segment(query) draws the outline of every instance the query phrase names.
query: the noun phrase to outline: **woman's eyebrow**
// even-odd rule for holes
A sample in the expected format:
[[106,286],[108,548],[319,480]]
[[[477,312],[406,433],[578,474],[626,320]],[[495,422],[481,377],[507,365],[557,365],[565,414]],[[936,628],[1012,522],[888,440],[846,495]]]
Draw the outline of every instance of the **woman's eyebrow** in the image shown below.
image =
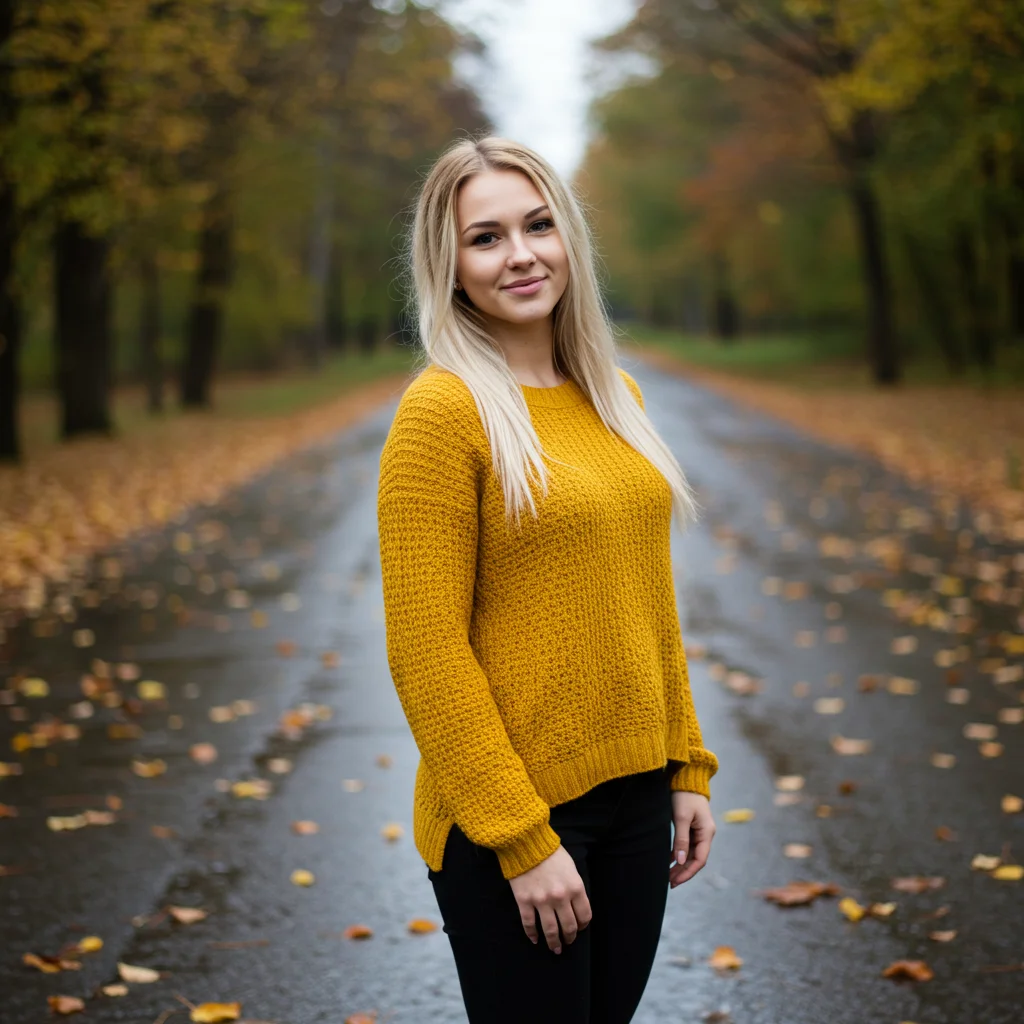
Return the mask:
[[[475,228],[486,227],[499,227],[501,222],[493,221],[482,221],[480,222],[475,222],[469,225],[463,230],[462,235]],[[545,204],[524,215],[523,220],[527,220],[543,211],[548,210],[548,206]]]

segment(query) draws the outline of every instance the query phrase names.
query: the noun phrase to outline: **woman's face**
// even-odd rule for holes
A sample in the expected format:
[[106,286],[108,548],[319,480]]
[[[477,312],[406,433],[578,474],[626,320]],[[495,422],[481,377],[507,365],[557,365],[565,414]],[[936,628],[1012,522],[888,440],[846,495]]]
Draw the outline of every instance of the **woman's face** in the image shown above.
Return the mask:
[[565,290],[568,280],[568,258],[561,238],[543,198],[529,178],[517,170],[498,170],[478,173],[462,185],[457,199],[458,261],[456,278],[475,307],[491,318],[515,324],[522,324],[549,317]]

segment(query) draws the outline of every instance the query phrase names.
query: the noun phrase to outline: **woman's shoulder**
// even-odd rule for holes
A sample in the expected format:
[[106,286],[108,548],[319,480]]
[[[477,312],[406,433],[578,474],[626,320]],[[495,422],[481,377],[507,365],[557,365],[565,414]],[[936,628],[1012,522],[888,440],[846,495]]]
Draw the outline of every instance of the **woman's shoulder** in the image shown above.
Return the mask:
[[644,405],[642,393],[640,388],[633,376],[620,366],[616,368],[627,385],[628,388],[642,409]]
[[430,411],[451,416],[467,415],[471,412],[475,413],[475,402],[467,385],[459,376],[443,368],[430,364],[419,372],[408,385],[400,400],[399,411],[417,410]]
[[486,445],[486,439],[474,398],[465,382],[455,374],[431,364],[419,372],[407,386],[399,401],[390,433],[392,445],[402,439],[409,441],[425,441],[429,437],[442,441],[446,448],[478,449],[482,445]]

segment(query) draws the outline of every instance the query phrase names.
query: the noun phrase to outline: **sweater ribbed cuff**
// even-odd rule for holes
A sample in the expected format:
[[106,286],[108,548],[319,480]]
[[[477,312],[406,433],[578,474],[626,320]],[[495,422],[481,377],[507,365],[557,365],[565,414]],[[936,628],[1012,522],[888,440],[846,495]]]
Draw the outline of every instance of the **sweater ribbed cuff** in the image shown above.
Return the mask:
[[687,763],[673,775],[669,788],[674,792],[678,791],[693,792],[703,796],[710,800],[710,790],[709,786],[710,778],[714,773],[709,766],[692,763]]
[[554,852],[561,843],[559,835],[552,829],[547,821],[543,821],[510,845],[495,850],[498,857],[504,878],[508,880],[528,871]]

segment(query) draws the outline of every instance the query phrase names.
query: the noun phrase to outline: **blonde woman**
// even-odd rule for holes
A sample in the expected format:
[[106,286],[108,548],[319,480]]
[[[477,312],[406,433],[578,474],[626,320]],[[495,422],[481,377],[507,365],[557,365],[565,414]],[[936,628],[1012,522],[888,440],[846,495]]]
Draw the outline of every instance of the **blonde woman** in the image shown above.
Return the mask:
[[388,656],[393,681],[421,756],[414,787],[413,833],[445,923],[470,1024],[539,1021],[567,1024],[624,1024],[631,1020],[647,982],[660,935],[668,890],[692,878],[705,864],[714,832],[708,787],[718,761],[704,746],[691,695],[675,600],[670,553],[672,512],[684,526],[699,510],[678,463],[645,415],[640,388],[616,363],[616,345],[600,299],[587,224],[572,193],[540,155],[513,141],[489,137],[460,141],[437,159],[419,194],[411,245],[419,330],[427,364],[404,392],[381,456],[378,515]]

